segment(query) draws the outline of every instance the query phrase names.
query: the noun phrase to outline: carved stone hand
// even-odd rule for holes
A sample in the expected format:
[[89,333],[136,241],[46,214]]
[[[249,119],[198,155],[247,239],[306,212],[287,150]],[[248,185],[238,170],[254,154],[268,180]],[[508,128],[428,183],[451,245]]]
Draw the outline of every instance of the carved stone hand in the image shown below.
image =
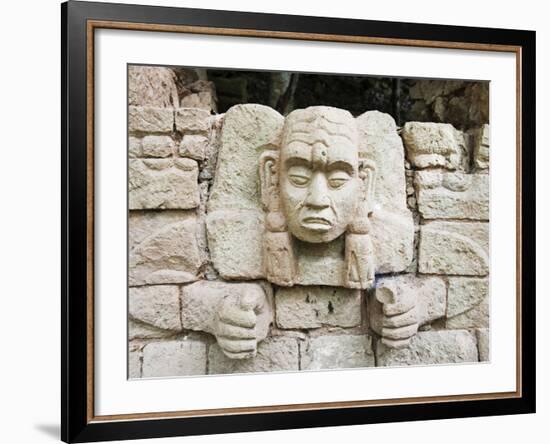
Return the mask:
[[263,293],[253,292],[245,292],[238,294],[233,293],[227,295],[220,301],[215,320],[214,331],[218,344],[226,356],[232,359],[246,359],[256,356],[258,342],[264,339],[267,335],[271,318],[271,307]]
[[419,325],[419,318],[417,305],[417,298],[409,292],[403,293],[387,287],[375,288],[370,299],[370,312],[371,328],[382,337],[381,342],[387,346],[393,348],[402,348],[408,346],[413,336],[417,333]]

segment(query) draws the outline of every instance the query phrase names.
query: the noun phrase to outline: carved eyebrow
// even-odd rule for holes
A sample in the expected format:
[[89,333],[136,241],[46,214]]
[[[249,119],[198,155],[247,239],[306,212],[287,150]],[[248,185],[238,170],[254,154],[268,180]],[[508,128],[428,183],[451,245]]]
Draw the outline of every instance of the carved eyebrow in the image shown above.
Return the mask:
[[336,170],[342,170],[349,174],[350,175],[354,175],[355,171],[353,165],[347,162],[340,160],[327,164],[326,171],[329,172]]
[[292,156],[285,160],[285,165],[286,167],[297,166],[302,166],[307,168],[311,168],[311,160],[306,159],[302,157]]

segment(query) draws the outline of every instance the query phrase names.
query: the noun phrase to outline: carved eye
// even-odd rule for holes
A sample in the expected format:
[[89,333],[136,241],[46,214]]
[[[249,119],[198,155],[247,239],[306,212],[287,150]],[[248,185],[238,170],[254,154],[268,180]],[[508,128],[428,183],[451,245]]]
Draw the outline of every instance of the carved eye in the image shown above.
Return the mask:
[[341,187],[350,180],[351,176],[344,171],[338,170],[329,174],[328,181],[330,187],[336,189]]
[[288,177],[290,182],[297,186],[304,186],[308,184],[310,180],[311,176],[311,171],[307,168],[299,166],[292,166],[288,171]]

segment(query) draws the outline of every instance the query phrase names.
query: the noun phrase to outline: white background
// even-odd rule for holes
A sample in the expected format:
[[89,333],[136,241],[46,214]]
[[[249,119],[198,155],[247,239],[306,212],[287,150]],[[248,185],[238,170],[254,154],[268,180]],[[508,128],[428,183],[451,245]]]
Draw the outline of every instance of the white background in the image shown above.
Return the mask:
[[[41,443],[57,441],[59,417],[59,305],[59,226],[60,222],[59,175],[59,83],[59,2],[43,1],[12,2],[2,10],[2,67],[0,71],[0,85],[3,163],[0,179],[2,202],[0,241],[2,264],[1,282],[2,344],[0,348],[0,398],[2,443]],[[526,0],[520,3],[462,1],[444,5],[438,1],[401,1],[366,3],[342,0],[328,3],[285,0],[261,4],[256,1],[188,1],[154,2],[149,3],[195,7],[364,18],[371,19],[531,29],[538,31],[537,70],[538,83],[537,124],[538,228],[548,226],[548,198],[541,191],[550,189],[549,174],[543,175],[543,167],[548,164],[548,136],[544,134],[549,87],[540,80],[549,78],[550,31],[547,23],[548,15],[540,2]],[[477,442],[487,440],[498,442],[519,442],[531,437],[540,442],[536,435],[546,436],[550,416],[548,375],[550,368],[546,341],[550,336],[550,326],[542,324],[550,305],[545,295],[549,294],[542,277],[545,266],[543,255],[548,244],[548,232],[537,232],[539,281],[538,286],[538,411],[536,415],[493,418],[482,418],[259,433],[206,437],[178,438],[154,442],[212,443],[217,442],[262,443],[289,442],[395,442],[420,443],[435,440],[451,443]]]

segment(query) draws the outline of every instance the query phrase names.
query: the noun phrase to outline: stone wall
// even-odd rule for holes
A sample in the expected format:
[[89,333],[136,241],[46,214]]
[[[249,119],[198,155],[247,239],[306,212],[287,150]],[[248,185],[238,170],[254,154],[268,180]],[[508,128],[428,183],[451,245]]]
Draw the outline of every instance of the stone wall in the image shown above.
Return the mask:
[[[418,305],[420,330],[406,347],[391,348],[381,341],[380,306],[372,290],[357,290],[335,286],[301,285],[284,288],[268,283],[263,275],[257,237],[263,232],[262,217],[257,211],[257,176],[244,177],[229,167],[235,163],[257,163],[258,147],[271,145],[269,128],[281,124],[277,113],[242,104],[223,114],[214,115],[204,108],[129,105],[129,378],[140,378],[230,373],[286,371],[489,361],[489,125],[462,133],[450,124],[409,122],[399,129],[387,114],[371,112],[357,118],[363,124],[362,143],[368,150],[374,145],[394,153],[392,159],[376,159],[388,165],[379,179],[378,200],[401,218],[394,231],[384,218],[374,242],[382,253],[376,273],[376,287],[391,288],[414,297]],[[221,299],[245,291],[265,295],[268,304],[258,315],[259,344],[255,358],[231,359],[219,348],[211,328]],[[248,197],[232,201],[228,197],[235,193]],[[226,145],[240,141],[231,151]],[[226,152],[218,163],[219,152]],[[392,203],[403,201],[402,208]]]

